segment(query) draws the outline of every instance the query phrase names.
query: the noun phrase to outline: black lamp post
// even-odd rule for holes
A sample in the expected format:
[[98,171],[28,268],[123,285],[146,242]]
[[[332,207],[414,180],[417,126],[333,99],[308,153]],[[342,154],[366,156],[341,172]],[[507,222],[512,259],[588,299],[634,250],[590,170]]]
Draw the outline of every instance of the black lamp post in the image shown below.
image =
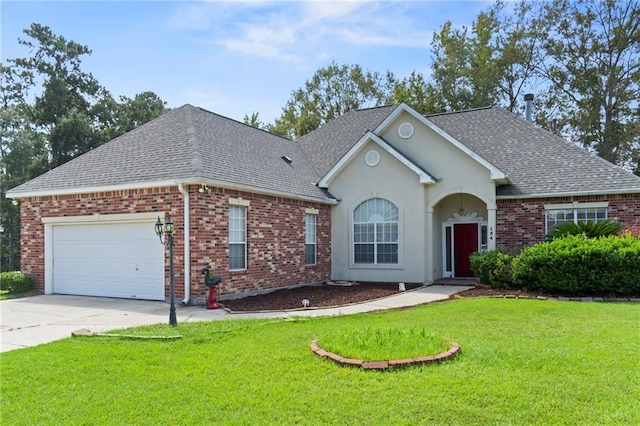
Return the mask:
[[169,246],[169,254],[170,260],[169,264],[170,282],[170,304],[169,325],[175,327],[177,324],[175,302],[174,280],[173,263],[173,244],[174,246],[173,238],[174,226],[172,221],[170,215],[167,215],[164,224],[159,217],[155,225],[155,231],[160,240],[161,244]]

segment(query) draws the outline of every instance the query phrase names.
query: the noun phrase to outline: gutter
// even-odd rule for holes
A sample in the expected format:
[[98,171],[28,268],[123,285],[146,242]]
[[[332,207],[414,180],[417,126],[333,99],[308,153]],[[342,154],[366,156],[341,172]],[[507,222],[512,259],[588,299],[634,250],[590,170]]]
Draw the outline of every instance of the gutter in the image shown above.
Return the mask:
[[184,304],[188,304],[191,298],[190,289],[190,199],[188,189],[182,183],[178,183],[178,189],[183,196],[184,202],[184,255],[184,298],[182,302]]
[[496,196],[496,200],[523,199],[548,198],[579,196],[605,195],[628,194],[640,193],[640,188],[626,188],[624,189],[618,189],[596,190],[589,191],[567,192],[550,193],[528,194],[506,195]]

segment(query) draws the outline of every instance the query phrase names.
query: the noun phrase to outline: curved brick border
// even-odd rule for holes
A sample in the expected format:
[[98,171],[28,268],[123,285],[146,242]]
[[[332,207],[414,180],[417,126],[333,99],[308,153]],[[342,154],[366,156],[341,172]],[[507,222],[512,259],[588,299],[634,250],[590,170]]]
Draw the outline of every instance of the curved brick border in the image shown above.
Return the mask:
[[333,353],[326,351],[318,346],[316,339],[310,343],[310,350],[316,355],[330,360],[342,366],[356,367],[368,370],[376,370],[399,369],[414,366],[428,364],[436,364],[453,358],[460,352],[460,347],[457,343],[452,342],[451,347],[448,351],[432,356],[424,356],[420,357],[386,361],[365,361],[357,359],[345,358]]

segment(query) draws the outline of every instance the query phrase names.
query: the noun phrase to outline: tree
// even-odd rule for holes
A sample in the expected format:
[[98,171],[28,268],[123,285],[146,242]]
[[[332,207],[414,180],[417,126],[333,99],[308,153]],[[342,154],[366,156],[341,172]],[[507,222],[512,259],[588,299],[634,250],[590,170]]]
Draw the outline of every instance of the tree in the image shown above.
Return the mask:
[[[0,64],[0,224],[4,230],[0,235],[0,270],[18,269],[19,265],[19,210],[11,200],[6,199],[6,191],[63,163],[166,112],[165,102],[152,92],[142,92],[132,99],[122,96],[119,104],[92,76],[81,69],[81,56],[92,53],[87,47],[53,34],[48,27],[33,23],[25,32],[31,39],[18,41],[32,51],[30,57],[9,60],[7,64]],[[41,84],[43,90],[39,93],[29,93]],[[34,99],[33,104],[27,103],[27,99]]]
[[398,103],[402,102],[407,104],[421,114],[425,115],[431,113],[439,112],[443,111],[434,104],[438,98],[433,85],[426,82],[423,75],[413,70],[410,76],[406,77],[397,83],[394,89],[394,100]]
[[243,123],[256,128],[260,129],[264,129],[266,128],[266,124],[259,118],[259,113],[257,112],[252,112],[250,116],[246,114],[244,115],[243,119]]
[[0,225],[3,229],[0,235],[0,271],[15,270],[19,265],[19,237],[20,221],[19,208],[14,206],[12,200],[5,198],[6,190],[19,184],[46,171],[48,162],[42,134],[38,133],[28,120],[30,106],[25,103],[25,91],[30,80],[23,75],[17,74],[9,67],[0,64]]
[[382,105],[390,102],[393,98],[393,87],[395,83],[394,76],[390,72],[383,76],[377,72],[364,71],[359,65],[338,65],[333,61],[329,66],[318,70],[311,79],[306,81],[304,86],[292,92],[291,97],[282,110],[280,117],[276,119],[274,124],[267,126],[268,130],[291,139],[296,139],[318,128],[334,118],[338,117],[351,110]]
[[500,25],[494,9],[487,12],[481,12],[471,27],[471,31],[465,26],[459,29],[453,28],[450,21],[446,22],[442,27],[439,33],[434,34],[432,45],[432,54],[433,88],[429,90],[435,98],[432,102],[436,108],[442,111],[459,110],[490,105],[498,103],[499,97],[499,83],[502,73],[503,63],[499,54],[499,48],[496,34]]
[[81,70],[81,57],[92,53],[88,47],[53,34],[49,27],[34,23],[23,32],[31,39],[20,39],[19,43],[29,48],[33,52],[31,57],[11,60],[24,74],[30,74],[30,80],[43,79],[43,92],[35,97],[35,104],[31,111],[33,123],[46,129],[50,155],[50,168],[55,167],[96,146],[101,142],[98,132],[94,132],[96,118],[92,111],[92,106],[107,92],[98,83],[92,75]]
[[570,128],[569,136],[578,144],[595,150],[598,155],[613,163],[637,170],[640,150],[640,117],[638,113],[638,100],[640,96],[640,6],[639,2],[582,0],[571,2],[564,0],[557,0],[546,4],[541,18],[546,37],[538,52],[540,60],[537,70],[550,84],[546,95],[547,105],[554,105],[555,117],[566,122]]

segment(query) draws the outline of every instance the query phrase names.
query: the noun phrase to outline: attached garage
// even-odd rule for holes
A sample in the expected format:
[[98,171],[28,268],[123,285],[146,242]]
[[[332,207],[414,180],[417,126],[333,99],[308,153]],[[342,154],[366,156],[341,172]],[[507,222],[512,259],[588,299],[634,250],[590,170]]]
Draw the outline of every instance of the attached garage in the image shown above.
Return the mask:
[[160,244],[154,230],[154,225],[157,214],[130,214],[125,215],[99,215],[76,217],[50,218],[44,219],[45,225],[45,292],[50,293],[155,300],[165,300],[164,281],[164,246]]

